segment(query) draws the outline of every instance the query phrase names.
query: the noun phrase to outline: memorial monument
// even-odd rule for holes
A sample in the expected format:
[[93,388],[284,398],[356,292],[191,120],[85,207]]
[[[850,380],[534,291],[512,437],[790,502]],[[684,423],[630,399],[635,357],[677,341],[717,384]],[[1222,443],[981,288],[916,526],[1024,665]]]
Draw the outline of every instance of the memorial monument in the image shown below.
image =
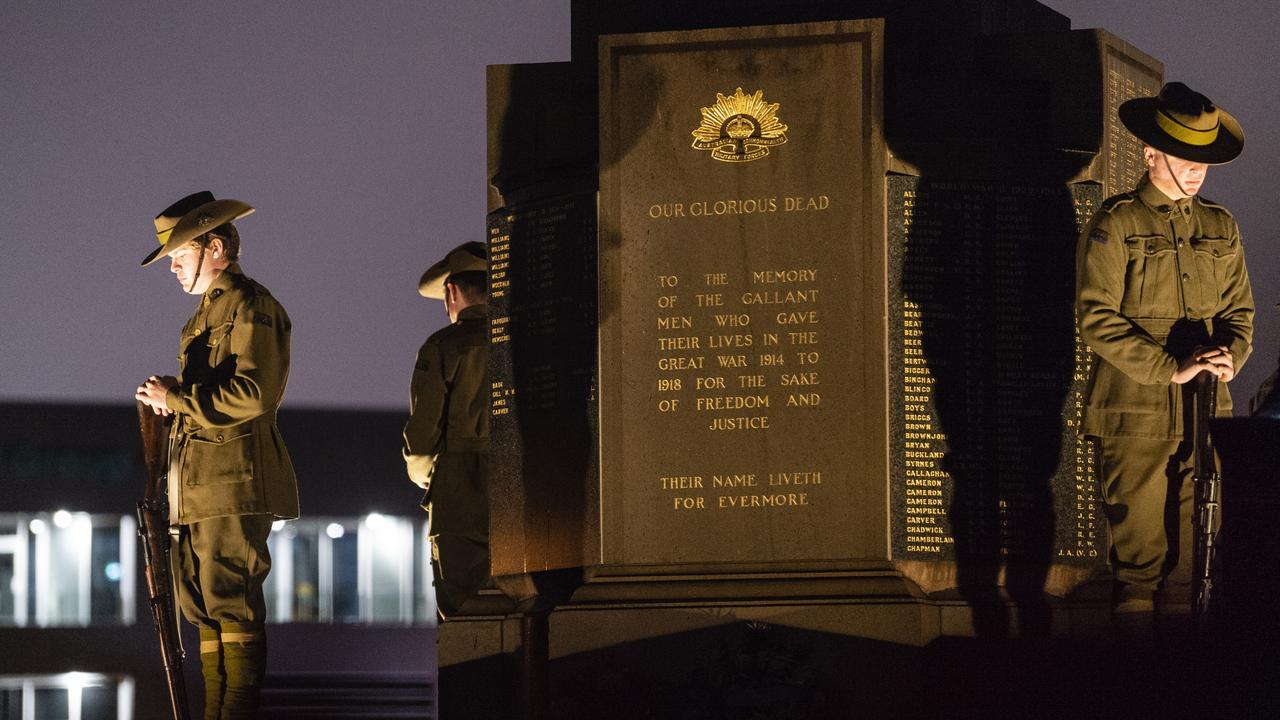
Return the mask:
[[[695,689],[742,682],[773,689],[752,708],[781,712],[792,688],[823,686],[865,645],[914,647],[946,635],[1082,635],[1107,619],[1107,601],[1089,593],[1089,580],[1105,572],[1106,540],[1095,497],[1093,448],[1075,436],[1089,354],[1073,332],[1072,300],[1075,236],[1103,197],[1131,188],[1143,171],[1138,143],[1119,126],[1114,109],[1126,99],[1159,91],[1161,64],[1103,30],[1071,30],[1067,19],[1033,0],[967,0],[959,2],[656,2],[573,2],[573,61],[489,68],[489,134],[493,469],[490,490],[494,590],[468,619],[441,626],[442,705],[453,674],[523,671],[526,693],[548,687],[551,715],[585,716],[638,686],[656,689],[652,709]],[[745,656],[774,658],[788,671],[742,670]],[[807,692],[803,713],[849,699]],[[586,686],[574,668],[610,668]],[[713,669],[738,666],[734,680]]]

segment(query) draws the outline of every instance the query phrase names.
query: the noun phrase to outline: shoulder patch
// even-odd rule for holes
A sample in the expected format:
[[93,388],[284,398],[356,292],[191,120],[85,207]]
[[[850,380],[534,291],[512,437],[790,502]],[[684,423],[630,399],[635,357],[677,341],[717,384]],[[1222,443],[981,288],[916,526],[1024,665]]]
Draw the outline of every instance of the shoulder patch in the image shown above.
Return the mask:
[[259,312],[255,312],[253,321],[257,324],[263,325],[269,328],[273,327],[273,321],[270,315]]
[[1108,233],[1103,229],[1099,227],[1095,227],[1091,232],[1089,236],[1089,241],[1104,245],[1108,243]]

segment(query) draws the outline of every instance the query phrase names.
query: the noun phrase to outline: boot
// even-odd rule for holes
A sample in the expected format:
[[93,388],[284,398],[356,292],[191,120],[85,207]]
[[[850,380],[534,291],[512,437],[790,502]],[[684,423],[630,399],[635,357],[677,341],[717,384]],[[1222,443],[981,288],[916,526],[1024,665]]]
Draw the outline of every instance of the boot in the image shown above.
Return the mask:
[[222,648],[219,631],[213,628],[201,626],[199,630],[200,638],[200,654],[201,670],[204,681],[204,720],[220,720],[225,682],[225,675],[223,667]]
[[242,720],[256,717],[260,699],[260,692],[265,673],[266,651],[265,635],[262,626],[249,623],[223,623],[221,636],[226,683],[222,706],[221,720]]

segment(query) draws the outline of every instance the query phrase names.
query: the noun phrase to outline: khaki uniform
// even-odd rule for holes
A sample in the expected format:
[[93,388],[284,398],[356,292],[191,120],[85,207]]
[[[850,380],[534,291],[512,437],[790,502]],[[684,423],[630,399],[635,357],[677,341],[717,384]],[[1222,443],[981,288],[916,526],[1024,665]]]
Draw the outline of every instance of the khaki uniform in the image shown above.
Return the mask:
[[[1112,557],[1119,586],[1117,601],[1149,599],[1162,577],[1177,583],[1189,582],[1191,490],[1189,472],[1190,448],[1183,442],[1191,383],[1181,387],[1170,382],[1180,362],[1198,345],[1223,345],[1230,349],[1238,372],[1251,352],[1254,306],[1237,224],[1226,208],[1198,197],[1171,201],[1145,177],[1134,191],[1108,199],[1082,233],[1077,252],[1077,316],[1082,336],[1096,354],[1086,395],[1083,433],[1102,438],[1101,490],[1112,533]],[[1232,403],[1225,385],[1219,384],[1217,414],[1230,415]]]
[[289,369],[290,317],[263,286],[244,276],[237,264],[228,267],[203,295],[199,307],[183,329],[181,338],[179,387],[169,392],[165,404],[177,414],[171,438],[171,511],[177,523],[185,524],[223,515],[269,514],[281,518],[298,517],[297,487],[292,465],[276,423],[276,413],[283,396]]
[[256,705],[256,695],[237,698],[235,692],[255,694],[265,662],[265,606],[262,587],[271,565],[267,542],[273,519],[298,517],[297,487],[292,465],[276,423],[276,412],[282,400],[289,368],[290,317],[265,288],[243,275],[238,265],[232,264],[211,285],[182,332],[179,383],[166,397],[166,405],[176,413],[170,440],[169,500],[172,520],[180,530],[172,553],[179,605],[187,619],[200,627],[202,664],[209,673],[225,671],[226,684],[213,674],[206,678],[221,698],[206,698],[206,717],[235,717]]
[[487,480],[489,448],[488,324],[487,305],[474,305],[460,310],[457,322],[431,335],[420,349],[411,383],[410,416],[405,426],[403,451],[410,480],[427,490],[422,503],[429,511],[437,604],[442,615],[448,616],[485,584],[489,577]]

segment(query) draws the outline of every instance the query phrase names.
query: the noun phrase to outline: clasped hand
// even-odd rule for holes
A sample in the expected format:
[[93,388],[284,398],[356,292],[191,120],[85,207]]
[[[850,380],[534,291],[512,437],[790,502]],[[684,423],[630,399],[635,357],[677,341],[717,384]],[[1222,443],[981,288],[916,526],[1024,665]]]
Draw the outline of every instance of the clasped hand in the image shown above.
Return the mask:
[[1208,371],[1212,373],[1222,382],[1230,382],[1234,377],[1235,371],[1233,357],[1229,349],[1224,346],[1200,346],[1181,362],[1172,379],[1173,384],[1183,384],[1193,379],[1202,371]]
[[168,391],[178,385],[177,379],[172,376],[153,376],[148,377],[146,382],[138,387],[135,394],[135,399],[151,408],[155,414],[165,416],[171,415],[172,411],[167,407],[166,398]]

